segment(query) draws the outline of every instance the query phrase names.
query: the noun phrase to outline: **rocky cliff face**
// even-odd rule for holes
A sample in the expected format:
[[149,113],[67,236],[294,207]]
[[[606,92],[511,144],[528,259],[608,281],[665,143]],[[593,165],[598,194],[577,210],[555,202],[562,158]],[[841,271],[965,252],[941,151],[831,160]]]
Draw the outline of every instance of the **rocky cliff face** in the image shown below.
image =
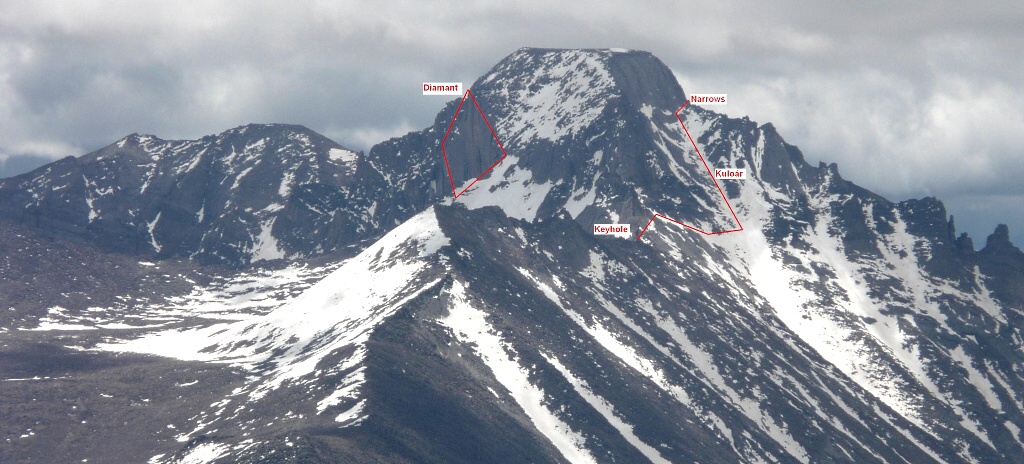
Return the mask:
[[979,252],[976,261],[980,269],[984,274],[992,279],[992,286],[994,294],[1005,304],[1019,310],[1024,309],[1024,264],[1024,253],[1010,242],[1008,227],[1000,224],[987,239],[985,247]]
[[[81,256],[118,256],[108,268],[139,277],[139,285],[68,297],[63,286],[37,296],[25,291],[3,302],[20,308],[3,329],[12,339],[1,360],[35,383],[0,383],[0,389],[79,402],[94,413],[82,424],[47,414],[45,431],[9,419],[3,426],[54,443],[91,443],[80,428],[125,429],[116,419],[135,406],[155,409],[132,424],[130,450],[96,449],[99,460],[362,462],[1016,462],[1023,450],[1022,299],[1024,256],[1001,226],[975,254],[936,198],[892,202],[842,178],[837,165],[812,165],[770,125],[728,117],[691,104],[675,116],[686,97],[668,68],[648,53],[631,51],[520,49],[472,85],[475,102],[450,102],[429,128],[378,144],[365,157],[293,126],[249,126],[198,141],[168,142],[132,137],[91,155],[61,162],[0,184],[5,225],[30,238],[42,227],[124,252],[113,255],[80,245]],[[749,179],[718,181],[744,230],[710,237],[659,219],[640,240],[593,235],[593,223],[629,223],[636,232],[656,213],[710,231],[733,230],[735,221],[682,127],[680,119],[712,168],[747,168]],[[228,272],[194,265],[196,260],[243,265],[278,256],[293,267]],[[54,350],[49,359],[89,359],[82,371],[21,362],[39,354],[39,342]],[[41,453],[60,461],[69,451],[21,441],[10,459]],[[46,242],[27,238],[7,251],[9,257],[45,256]],[[63,375],[117,398],[97,397],[54,382]],[[495,134],[508,156],[477,180],[500,155]],[[132,253],[169,258],[156,262],[132,260]]]

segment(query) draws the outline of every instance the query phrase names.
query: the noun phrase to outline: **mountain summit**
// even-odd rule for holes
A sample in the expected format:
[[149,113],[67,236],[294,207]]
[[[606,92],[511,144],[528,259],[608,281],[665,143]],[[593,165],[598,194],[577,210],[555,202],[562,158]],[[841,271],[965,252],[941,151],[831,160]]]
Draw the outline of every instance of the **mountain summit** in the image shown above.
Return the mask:
[[[92,154],[0,182],[0,226],[10,231],[3,303],[11,308],[0,331],[11,336],[0,355],[10,381],[0,383],[0,394],[22,400],[0,421],[15,445],[0,451],[0,461],[71,460],[178,462],[944,462],[1018,462],[1024,447],[1022,295],[1024,258],[1001,226],[975,254],[936,198],[892,202],[842,178],[836,165],[812,165],[772,127],[688,105],[675,115],[687,98],[669,69],[651,54],[636,51],[520,49],[473,83],[474,106],[448,103],[430,126],[356,154],[299,126],[247,126],[195,141],[167,141],[135,135]],[[746,180],[718,180],[744,231],[709,237],[668,221],[654,221],[640,240],[594,235],[594,223],[627,223],[637,230],[658,213],[714,232],[734,228],[733,219],[695,148],[712,168],[747,169]],[[496,159],[495,136],[508,155],[490,171],[480,174]],[[9,283],[47,281],[51,289]],[[451,184],[467,192],[452,199]],[[452,156],[446,167],[441,142]]]
[[[686,99],[671,71],[650,53],[631,51],[521,49],[503,60],[473,84],[472,92],[510,156],[458,200],[469,207],[499,206],[509,215],[528,220],[550,217],[564,210],[583,224],[597,222],[620,222],[643,226],[651,216],[650,203],[656,202],[680,215],[691,215],[711,224],[728,218],[718,216],[720,205],[712,183],[689,146],[674,113]],[[434,166],[437,148],[459,104],[453,101],[439,115],[434,127],[422,133],[376,145],[370,152],[371,161],[386,165],[388,160],[403,156],[412,162],[401,169],[418,173],[426,168],[417,164],[424,160]],[[451,167],[459,191],[489,163],[468,156],[453,158],[472,167],[457,165]],[[458,135],[448,149],[473,154],[474,141],[486,140],[488,127],[479,124]],[[415,186],[443,198],[448,180],[442,170],[419,180]],[[705,113],[698,108],[685,113],[697,122]],[[409,143],[426,135],[427,143]]]

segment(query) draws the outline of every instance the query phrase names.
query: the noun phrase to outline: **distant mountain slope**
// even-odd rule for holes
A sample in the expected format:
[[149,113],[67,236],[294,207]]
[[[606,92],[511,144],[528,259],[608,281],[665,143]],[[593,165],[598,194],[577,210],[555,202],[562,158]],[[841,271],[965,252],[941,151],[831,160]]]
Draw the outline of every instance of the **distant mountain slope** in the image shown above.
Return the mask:
[[237,266],[265,260],[308,257],[330,251],[377,232],[370,214],[375,188],[382,188],[378,173],[368,169],[361,156],[301,126],[277,125],[249,125],[197,140],[167,141],[151,136],[133,134],[108,147],[78,158],[67,158],[23,175],[0,181],[0,213],[8,219],[93,240],[105,249],[162,257],[189,256],[205,263],[221,263]]

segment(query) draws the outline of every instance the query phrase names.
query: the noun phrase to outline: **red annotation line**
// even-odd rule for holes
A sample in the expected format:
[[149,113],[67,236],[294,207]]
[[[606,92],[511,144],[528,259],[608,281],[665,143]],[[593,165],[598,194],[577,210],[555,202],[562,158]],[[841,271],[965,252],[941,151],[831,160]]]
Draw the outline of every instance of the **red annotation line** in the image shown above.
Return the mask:
[[[442,141],[441,145],[446,167],[449,177],[454,198],[457,198],[464,193],[478,181],[504,160],[507,154],[503,146],[495,132],[475,98],[469,89],[467,89],[459,105]],[[449,164],[445,145],[448,137],[453,128],[460,111],[467,97],[471,99],[500,149],[502,153],[502,157],[500,158],[476,178],[468,185],[460,191],[456,192],[456,188]]]
[[710,236],[742,231],[743,227],[722,189],[707,164],[706,161],[679,115],[679,114],[689,103],[688,99],[676,112],[675,114],[687,137],[696,151],[701,161],[726,204],[730,212],[738,227],[730,230],[708,232],[701,229],[670,218],[661,214],[654,214],[651,219],[639,234],[637,240],[641,238],[648,228],[654,221],[658,217],[680,225],[688,229]]

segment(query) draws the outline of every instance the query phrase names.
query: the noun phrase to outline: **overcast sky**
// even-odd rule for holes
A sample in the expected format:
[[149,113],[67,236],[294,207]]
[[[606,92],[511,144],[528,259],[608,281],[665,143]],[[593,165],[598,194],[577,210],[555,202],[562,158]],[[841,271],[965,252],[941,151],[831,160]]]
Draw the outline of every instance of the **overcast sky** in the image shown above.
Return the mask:
[[85,154],[135,131],[167,138],[196,138],[250,122],[285,122],[305,125],[353,148],[366,150],[376,142],[428,126],[446,99],[421,96],[422,81],[473,81],[502,58],[521,46],[643,49],[654,53],[674,70],[687,93],[729,93],[728,114],[776,124],[786,141],[799,146],[811,162],[838,162],[843,176],[894,200],[931,195],[940,197],[979,247],[998,222],[1008,223],[1017,245],[1024,239],[1024,2],[808,2],[718,1],[687,5],[662,1],[553,3],[549,2],[320,2],[202,1],[124,2],[4,1],[0,4],[0,175],[9,175],[57,157]]

